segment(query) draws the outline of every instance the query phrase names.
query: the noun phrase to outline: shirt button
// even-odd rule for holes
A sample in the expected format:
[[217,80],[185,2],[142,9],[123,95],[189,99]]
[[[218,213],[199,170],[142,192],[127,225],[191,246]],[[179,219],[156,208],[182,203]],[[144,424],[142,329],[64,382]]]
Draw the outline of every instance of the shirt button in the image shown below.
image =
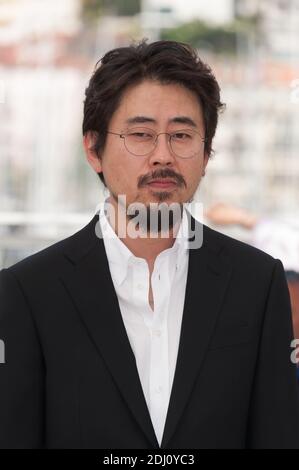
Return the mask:
[[143,290],[143,285],[142,284],[138,284],[137,286],[138,290]]
[[162,392],[162,387],[160,386],[156,388],[155,391],[158,395],[159,394]]

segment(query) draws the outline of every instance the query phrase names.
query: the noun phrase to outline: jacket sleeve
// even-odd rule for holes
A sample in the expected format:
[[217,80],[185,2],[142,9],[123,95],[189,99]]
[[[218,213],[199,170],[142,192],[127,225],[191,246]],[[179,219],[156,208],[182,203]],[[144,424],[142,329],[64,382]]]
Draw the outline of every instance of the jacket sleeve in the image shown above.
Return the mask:
[[0,336],[2,348],[2,360],[0,364],[0,448],[5,449],[43,448],[43,392],[44,374],[43,359],[37,333],[26,298],[18,281],[8,268],[0,271]]
[[248,423],[247,447],[253,449],[299,449],[299,390],[296,377],[296,365],[291,362],[291,343],[293,339],[293,330],[290,299],[288,288],[281,260],[276,260],[267,301],[259,349],[259,354],[256,366],[256,372],[253,387],[251,404]]

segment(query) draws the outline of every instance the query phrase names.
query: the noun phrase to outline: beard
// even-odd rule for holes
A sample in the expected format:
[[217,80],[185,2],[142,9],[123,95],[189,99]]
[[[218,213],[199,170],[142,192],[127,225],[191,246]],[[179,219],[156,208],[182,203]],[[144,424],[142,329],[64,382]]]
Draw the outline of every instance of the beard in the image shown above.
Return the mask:
[[187,202],[183,203],[173,202],[169,205],[164,201],[169,198],[169,194],[166,192],[155,193],[159,201],[158,203],[153,202],[148,205],[140,202],[134,202],[127,205],[125,200],[124,200],[116,194],[110,191],[110,195],[109,200],[113,200],[116,205],[120,208],[120,212],[124,214],[124,218],[126,221],[134,226],[134,230],[139,230],[145,234],[153,234],[155,239],[156,235],[168,233],[173,229],[176,236],[175,232],[179,227],[182,220],[184,208],[184,204],[188,204],[192,202],[194,198],[193,195]]
[[138,208],[134,209],[134,205],[133,203],[129,214],[127,214],[127,221],[133,221],[136,217],[136,228],[140,230],[144,233],[150,234],[148,233],[156,234],[167,233],[176,228],[180,225],[182,219],[183,213],[183,204],[176,203],[173,210],[173,208],[168,209],[168,206],[164,204],[157,206],[157,208],[155,204],[151,206],[147,206],[140,211]]

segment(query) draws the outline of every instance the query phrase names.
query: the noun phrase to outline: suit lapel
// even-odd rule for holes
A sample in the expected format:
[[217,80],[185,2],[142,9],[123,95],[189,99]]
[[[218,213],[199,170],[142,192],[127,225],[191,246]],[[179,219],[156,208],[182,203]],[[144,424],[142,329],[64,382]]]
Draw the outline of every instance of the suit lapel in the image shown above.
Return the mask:
[[200,369],[202,364],[221,308],[221,304],[228,286],[232,269],[226,262],[222,261],[219,255],[220,247],[211,240],[208,231],[204,225],[202,248],[189,250],[189,266],[179,347],[175,372],[172,389],[161,447],[166,448],[176,428],[190,397],[195,381],[200,373]]
[[[61,276],[61,280],[74,301],[81,318],[92,340],[96,346],[128,406],[149,441],[155,448],[159,447],[143,392],[134,355],[130,345],[122,318],[117,297],[111,277],[97,214],[90,223],[72,237],[64,252],[73,265],[69,273]],[[200,249],[191,249],[189,253],[189,265],[184,309],[177,362],[169,405],[161,447],[166,448],[174,432],[190,396],[195,381],[199,373],[221,306],[221,302],[228,285],[231,269],[218,257],[219,247],[209,240],[210,237],[204,226],[204,243]],[[192,230],[197,222],[191,217]],[[95,229],[99,236],[95,236]]]
[[[134,355],[130,345],[122,318],[117,298],[111,277],[103,240],[96,237],[94,228],[96,220],[96,215],[92,222],[85,231],[67,250],[67,257],[77,264],[72,272],[62,277],[62,281],[75,303],[81,318],[88,331],[90,337],[96,346],[129,408],[152,446],[159,447],[147,407],[138,373]],[[84,254],[82,259],[82,247],[84,247]],[[94,231],[91,238],[89,231]]]

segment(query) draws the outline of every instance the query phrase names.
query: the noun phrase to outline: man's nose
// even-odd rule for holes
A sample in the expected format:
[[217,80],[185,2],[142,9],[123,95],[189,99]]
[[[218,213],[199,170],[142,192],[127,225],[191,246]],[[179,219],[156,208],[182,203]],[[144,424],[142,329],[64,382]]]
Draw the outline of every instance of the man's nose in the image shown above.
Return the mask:
[[174,156],[170,146],[170,138],[169,134],[163,133],[159,133],[157,136],[154,150],[150,156],[150,159],[151,163],[158,161],[164,164],[170,162],[172,163],[174,160]]

